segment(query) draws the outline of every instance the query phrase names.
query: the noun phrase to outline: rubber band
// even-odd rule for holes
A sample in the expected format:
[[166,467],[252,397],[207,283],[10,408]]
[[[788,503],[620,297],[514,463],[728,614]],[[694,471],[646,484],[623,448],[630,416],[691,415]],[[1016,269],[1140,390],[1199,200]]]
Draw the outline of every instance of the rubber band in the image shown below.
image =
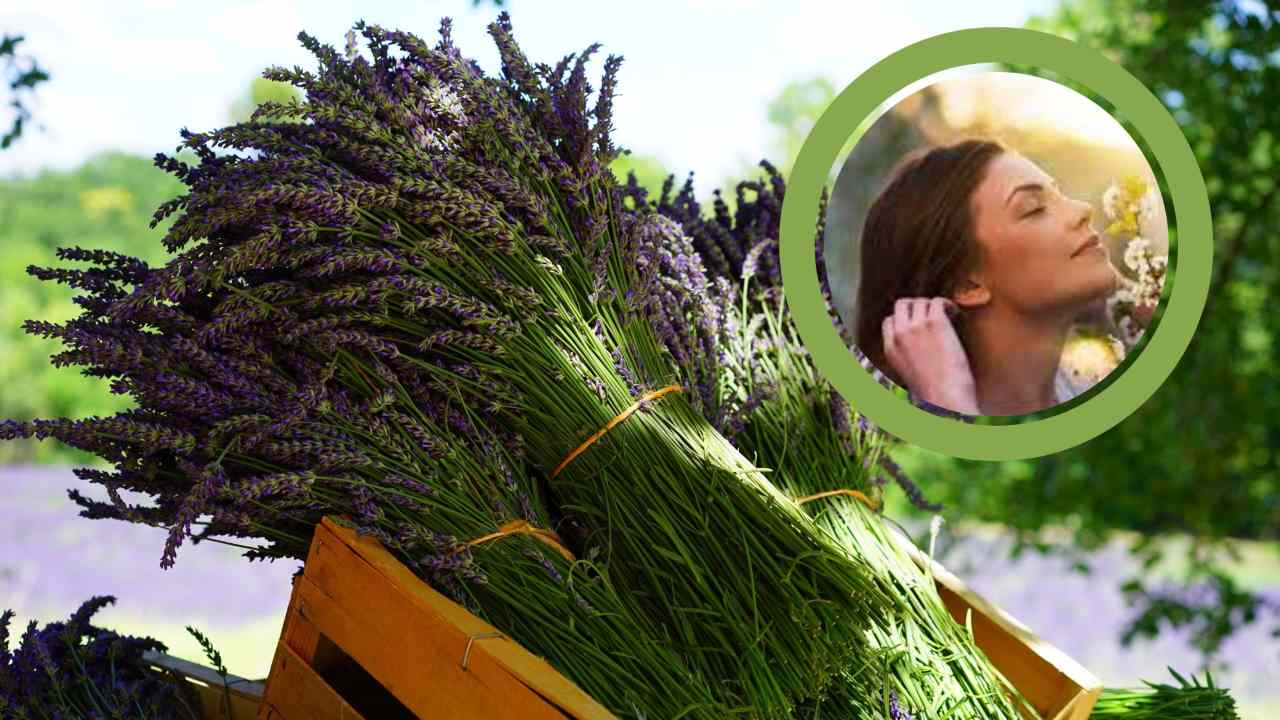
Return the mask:
[[469,547],[475,546],[504,537],[514,535],[524,535],[533,537],[552,547],[570,563],[575,562],[575,556],[562,544],[560,536],[551,530],[535,526],[524,520],[512,520],[501,526],[497,531],[469,541],[465,544]]
[[861,502],[872,511],[878,511],[881,507],[861,491],[850,489],[835,489],[795,499],[795,502],[800,505],[816,500],[834,496],[847,496],[855,498]]
[[641,397],[629,407],[618,414],[603,427],[588,438],[565,457],[549,475],[549,479],[553,479],[574,459],[614,427],[632,414],[648,401],[658,398],[666,394],[684,390],[679,384],[673,384],[647,393]]

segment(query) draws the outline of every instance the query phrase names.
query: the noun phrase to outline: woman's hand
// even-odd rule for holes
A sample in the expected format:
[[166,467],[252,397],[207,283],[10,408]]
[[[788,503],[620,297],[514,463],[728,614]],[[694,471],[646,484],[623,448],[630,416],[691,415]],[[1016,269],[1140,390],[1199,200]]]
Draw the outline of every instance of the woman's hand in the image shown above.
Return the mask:
[[886,359],[912,392],[924,400],[940,407],[966,414],[977,415],[976,385],[966,353],[948,316],[948,311],[958,309],[951,300],[940,298],[902,298],[897,301],[894,313],[883,320],[882,329]]

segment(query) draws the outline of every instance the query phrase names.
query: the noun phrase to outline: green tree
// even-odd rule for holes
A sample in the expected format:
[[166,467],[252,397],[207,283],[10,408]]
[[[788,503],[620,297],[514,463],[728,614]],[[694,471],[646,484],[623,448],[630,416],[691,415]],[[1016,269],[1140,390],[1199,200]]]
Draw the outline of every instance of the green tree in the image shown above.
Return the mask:
[[788,175],[806,137],[821,115],[836,96],[837,89],[831,81],[823,76],[809,79],[789,82],[769,103],[767,110],[767,118],[773,134],[770,148],[772,157],[777,158],[778,166],[783,175]]
[[[1274,309],[1280,282],[1280,183],[1277,177],[1280,131],[1280,13],[1275,2],[1161,2],[1157,0],[1076,0],[1030,25],[1103,50],[1137,77],[1161,99],[1180,124],[1205,176],[1214,218],[1215,265],[1209,302],[1193,342],[1165,386],[1127,420],[1084,446],[1034,461],[996,464],[959,462],[908,449],[903,455],[933,499],[947,503],[955,513],[1013,525],[1029,543],[1047,525],[1072,527],[1077,548],[1095,548],[1119,530],[1137,530],[1143,538],[1132,547],[1149,570],[1126,584],[1125,591],[1141,612],[1124,639],[1154,635],[1164,623],[1193,628],[1199,646],[1210,655],[1236,627],[1276,610],[1223,569],[1236,549],[1235,539],[1263,540],[1280,549],[1280,366],[1277,362],[1280,315]],[[1208,588],[1201,601],[1191,601],[1182,589],[1162,588],[1151,568],[1178,566],[1184,583]],[[1193,539],[1183,557],[1166,558],[1166,537],[1175,534]],[[1088,88],[1075,87],[1104,105]]]
[[[788,176],[804,141],[817,120],[835,97],[838,88],[824,76],[788,82],[769,102],[766,108],[766,117],[769,128],[769,138],[763,153],[720,182],[720,188],[702,186],[704,192],[711,194],[718,193],[731,209],[736,208],[736,192],[739,182],[760,179],[764,173],[758,164],[759,160],[768,160],[777,168],[784,178]],[[710,197],[702,197],[703,202],[709,202]]]
[[31,120],[31,114],[26,105],[29,95],[39,83],[47,81],[50,76],[38,66],[37,61],[33,57],[17,54],[17,46],[25,39],[22,35],[12,36],[5,34],[0,40],[0,57],[5,63],[3,78],[8,85],[11,95],[9,103],[15,113],[12,125],[0,139],[0,150],[6,149],[21,136],[26,123]]
[[[302,93],[297,87],[286,82],[275,81],[256,76],[245,93],[233,102],[228,112],[229,124],[247,122],[258,107],[265,102],[284,104],[302,100]],[[296,120],[272,115],[260,119],[267,122],[296,122]]]
[[618,156],[611,164],[610,168],[616,178],[622,182],[626,182],[629,174],[634,174],[638,183],[649,192],[649,198],[656,198],[660,195],[663,184],[671,173],[664,166],[658,158],[648,155],[637,155],[629,152]]
[[[766,117],[769,127],[769,137],[764,155],[760,158],[772,162],[784,178],[788,177],[803,144],[815,124],[838,94],[838,88],[830,79],[820,76],[806,79],[789,81],[769,102],[766,109]],[[749,179],[758,179],[763,173],[757,164],[752,163],[721,183],[720,193],[731,208],[736,205],[736,187],[739,182]],[[871,122],[865,122],[855,128],[851,128],[849,137],[838,155],[845,157],[870,126]]]
[[[71,246],[115,251],[160,264],[168,257],[160,241],[174,219],[169,218],[152,230],[148,225],[157,206],[186,190],[179,180],[155,167],[150,158],[109,151],[92,157],[72,171],[44,171],[32,178],[0,180],[0,288],[0,388],[30,390],[14,392],[0,390],[0,418],[79,417],[110,414],[128,407],[129,398],[111,393],[110,382],[50,364],[50,356],[62,350],[60,343],[26,334],[22,326],[26,320],[61,322],[80,314],[73,300],[77,293],[63,285],[38,280],[27,273],[27,266],[68,267],[55,253],[58,247]],[[16,462],[93,464],[93,457],[57,442],[16,441],[0,443],[0,465]],[[187,164],[195,164],[194,152],[178,154]]]

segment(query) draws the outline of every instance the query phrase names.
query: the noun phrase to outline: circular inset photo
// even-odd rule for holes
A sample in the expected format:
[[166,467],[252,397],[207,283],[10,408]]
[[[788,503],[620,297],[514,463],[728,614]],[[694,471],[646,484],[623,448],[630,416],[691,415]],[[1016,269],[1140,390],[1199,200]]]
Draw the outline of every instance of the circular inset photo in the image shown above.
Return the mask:
[[1038,414],[1075,398],[1106,378],[1139,345],[1159,306],[1169,261],[1169,227],[1157,177],[1137,143],[1113,116],[1086,97],[1056,82],[1020,73],[968,70],[925,81],[868,125],[840,167],[829,201],[823,252],[833,303],[856,348],[884,383],[904,387],[919,406],[969,415],[1004,417]]

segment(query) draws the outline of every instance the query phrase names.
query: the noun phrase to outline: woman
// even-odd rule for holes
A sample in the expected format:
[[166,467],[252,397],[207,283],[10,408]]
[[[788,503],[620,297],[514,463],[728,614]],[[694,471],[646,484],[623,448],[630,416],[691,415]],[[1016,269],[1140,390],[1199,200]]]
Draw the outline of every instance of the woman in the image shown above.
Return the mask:
[[857,306],[857,344],[877,367],[924,402],[969,415],[1020,415],[1040,411],[1068,399],[1057,369],[1070,325],[1116,290],[1118,277],[1092,224],[1092,205],[1063,195],[1054,179],[1032,162],[992,141],[969,140],[911,155],[894,172],[890,182],[871,205],[861,238],[861,277]]

